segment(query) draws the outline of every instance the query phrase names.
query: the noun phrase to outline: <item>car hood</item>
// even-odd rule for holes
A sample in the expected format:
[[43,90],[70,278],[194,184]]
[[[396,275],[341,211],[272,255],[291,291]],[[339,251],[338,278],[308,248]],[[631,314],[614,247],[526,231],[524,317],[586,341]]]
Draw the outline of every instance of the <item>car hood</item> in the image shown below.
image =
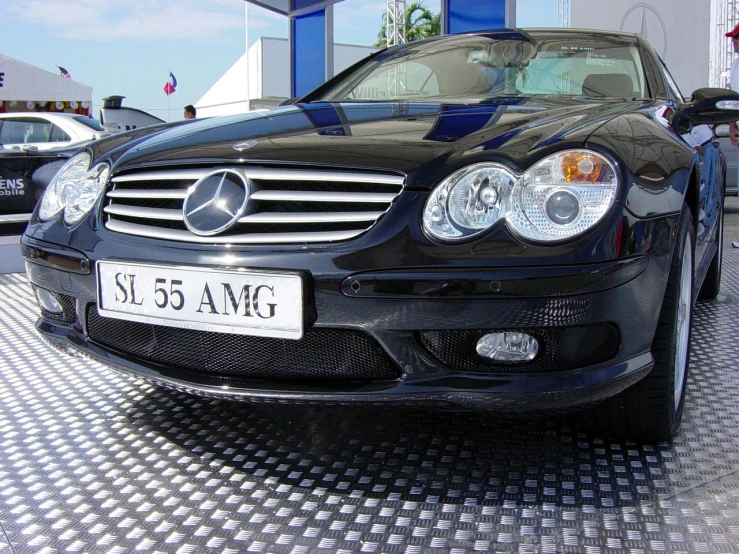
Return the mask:
[[207,119],[138,136],[120,147],[115,155],[117,170],[130,167],[185,165],[229,162],[244,163],[270,163],[344,167],[378,168],[409,173],[424,165],[434,162],[452,166],[499,158],[520,168],[553,149],[582,146],[587,138],[596,128],[617,115],[644,107],[649,101],[598,101],[567,98],[512,98],[484,104],[395,103],[312,103],[281,107],[273,110]]

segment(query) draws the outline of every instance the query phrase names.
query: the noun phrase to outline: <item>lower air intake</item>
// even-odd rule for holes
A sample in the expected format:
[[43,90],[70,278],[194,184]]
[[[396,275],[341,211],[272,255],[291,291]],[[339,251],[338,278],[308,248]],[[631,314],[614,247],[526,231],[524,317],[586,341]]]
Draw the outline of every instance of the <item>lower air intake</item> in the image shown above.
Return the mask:
[[302,339],[296,340],[249,336],[181,329],[115,319],[100,316],[95,305],[89,305],[87,312],[87,327],[89,336],[96,342],[131,356],[172,367],[204,373],[212,377],[229,377],[285,381],[310,380],[361,381],[394,379],[400,376],[400,371],[387,354],[371,336],[361,331],[338,329],[312,328],[307,331]]

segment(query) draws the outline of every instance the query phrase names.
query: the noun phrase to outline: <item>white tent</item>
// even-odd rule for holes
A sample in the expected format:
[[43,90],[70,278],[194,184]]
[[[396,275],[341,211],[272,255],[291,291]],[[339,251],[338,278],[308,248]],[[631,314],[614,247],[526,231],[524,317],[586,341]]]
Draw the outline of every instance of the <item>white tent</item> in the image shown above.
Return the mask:
[[[267,37],[260,37],[195,104],[198,117],[237,114],[256,109],[273,107],[290,96],[289,43],[287,39]],[[334,66],[337,73],[378,49],[373,47],[342,44],[334,44]]]
[[81,113],[89,113],[92,105],[92,87],[83,84],[9,57],[0,54],[0,111],[29,111],[40,107],[45,111],[67,111]]

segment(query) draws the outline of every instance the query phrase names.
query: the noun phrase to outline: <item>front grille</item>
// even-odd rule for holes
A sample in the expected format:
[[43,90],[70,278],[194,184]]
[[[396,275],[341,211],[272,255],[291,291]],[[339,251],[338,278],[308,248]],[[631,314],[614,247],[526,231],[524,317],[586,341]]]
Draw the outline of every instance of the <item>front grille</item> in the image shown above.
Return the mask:
[[221,167],[176,170],[160,169],[115,174],[112,178],[104,207],[106,228],[120,233],[176,241],[212,244],[279,244],[344,241],[358,236],[371,228],[388,209],[403,189],[405,178],[397,174],[309,169],[275,168],[241,166],[237,168],[248,176],[250,192],[247,212],[236,224],[225,232],[212,236],[201,236],[193,233],[185,226],[182,208],[188,189],[200,178]]
[[295,340],[248,336],[183,329],[127,321],[100,316],[95,305],[90,304],[87,311],[87,327],[90,338],[98,343],[134,357],[159,363],[174,368],[180,368],[207,374],[211,377],[235,377],[284,381],[295,380],[328,380],[337,381],[394,379],[400,377],[400,371],[387,354],[371,336],[361,331],[338,329],[312,328],[307,331],[302,339]]
[[484,373],[528,373],[550,371],[570,370],[610,360],[616,355],[620,346],[620,334],[617,326],[612,323],[600,323],[592,325],[556,328],[526,329],[505,329],[505,331],[520,331],[533,336],[539,341],[540,350],[536,358],[530,362],[515,364],[502,364],[486,360],[476,353],[476,342],[485,334],[501,330],[444,330],[419,332],[419,340],[424,347],[448,367],[457,371]]

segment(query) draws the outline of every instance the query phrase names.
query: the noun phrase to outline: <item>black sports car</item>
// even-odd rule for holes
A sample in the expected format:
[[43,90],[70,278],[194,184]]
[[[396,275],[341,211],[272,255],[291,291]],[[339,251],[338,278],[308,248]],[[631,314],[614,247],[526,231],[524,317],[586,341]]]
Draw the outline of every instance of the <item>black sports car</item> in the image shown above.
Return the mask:
[[590,407],[604,430],[643,440],[667,439],[677,430],[682,416],[688,365],[692,307],[696,296],[715,297],[720,284],[722,203],[720,167],[702,172],[699,154],[680,137],[695,124],[727,122],[738,117],[739,95],[722,89],[699,89],[687,103],[648,42],[636,35],[565,30],[505,30],[441,37],[385,49],[360,62],[297,101],[271,111],[214,119],[98,140],[68,162],[48,188],[22,239],[28,274],[42,310],[36,328],[52,345],[84,354],[124,372],[167,386],[209,395],[324,401],[392,402],[478,408],[501,413],[544,413]]

